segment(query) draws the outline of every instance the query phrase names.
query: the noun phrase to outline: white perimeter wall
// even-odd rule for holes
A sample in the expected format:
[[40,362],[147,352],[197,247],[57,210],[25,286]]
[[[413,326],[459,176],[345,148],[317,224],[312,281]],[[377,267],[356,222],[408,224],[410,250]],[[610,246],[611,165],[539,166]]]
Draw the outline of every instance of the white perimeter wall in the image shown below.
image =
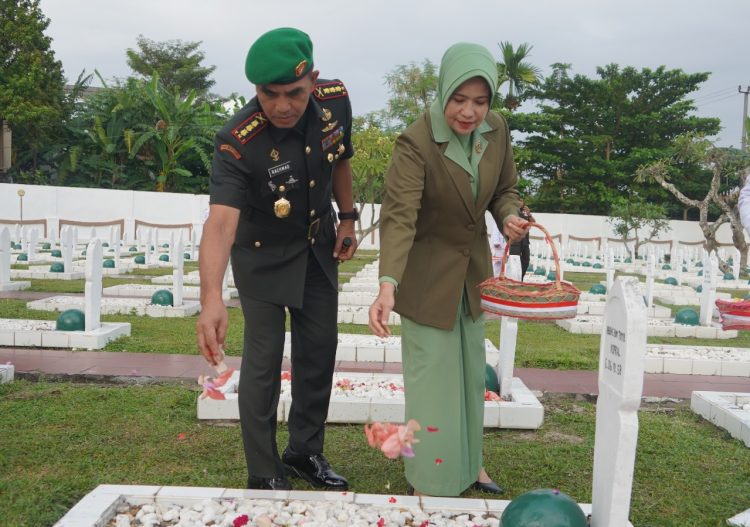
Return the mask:
[[[0,220],[16,221],[20,219],[20,199],[16,192],[23,188],[23,220],[46,219],[50,229],[56,229],[61,219],[85,222],[99,222],[125,219],[125,238],[133,240],[135,220],[158,224],[192,224],[198,235],[208,213],[208,195],[201,195],[45,186],[8,184],[0,184]],[[616,237],[604,216],[591,216],[571,214],[534,213],[535,219],[546,227],[553,236],[561,233],[565,236],[590,237]],[[670,230],[660,235],[658,240],[676,240],[686,242],[696,242],[704,239],[697,222],[672,220]],[[731,231],[728,225],[721,225],[717,238],[720,243],[731,244]],[[378,236],[376,231],[364,239],[361,248],[379,248]],[[362,226],[371,225],[372,207],[368,205],[362,209]],[[96,229],[98,236],[108,236],[109,227],[100,227]],[[91,228],[81,227],[78,235],[86,239]],[[169,239],[168,230],[164,230],[162,239]],[[379,215],[379,205],[375,205],[375,216]]]

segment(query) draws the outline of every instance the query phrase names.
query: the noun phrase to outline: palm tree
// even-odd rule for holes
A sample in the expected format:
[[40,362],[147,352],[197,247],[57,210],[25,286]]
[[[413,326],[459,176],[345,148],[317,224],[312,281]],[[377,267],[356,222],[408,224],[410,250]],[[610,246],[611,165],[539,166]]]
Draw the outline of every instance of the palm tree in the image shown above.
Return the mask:
[[502,58],[498,65],[499,87],[508,82],[508,93],[506,97],[498,96],[502,99],[504,107],[512,111],[520,105],[524,90],[530,85],[537,84],[541,79],[541,69],[523,60],[528,57],[533,46],[526,43],[521,44],[515,50],[511,42],[503,42],[498,45],[501,50]]

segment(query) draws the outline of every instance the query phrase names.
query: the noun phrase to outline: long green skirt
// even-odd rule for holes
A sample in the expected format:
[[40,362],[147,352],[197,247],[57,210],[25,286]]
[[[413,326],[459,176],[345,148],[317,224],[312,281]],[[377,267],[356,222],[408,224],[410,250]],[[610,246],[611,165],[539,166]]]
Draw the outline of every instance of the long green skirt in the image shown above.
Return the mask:
[[418,492],[435,496],[458,496],[477,480],[482,463],[483,424],[484,420],[484,370],[485,366],[484,329],[484,316],[475,322],[467,312],[462,298],[453,330],[444,330],[422,325],[402,316],[402,355],[406,405],[406,420],[414,419],[420,423],[421,429],[415,436],[421,441],[414,445],[414,458],[404,458],[406,478]]

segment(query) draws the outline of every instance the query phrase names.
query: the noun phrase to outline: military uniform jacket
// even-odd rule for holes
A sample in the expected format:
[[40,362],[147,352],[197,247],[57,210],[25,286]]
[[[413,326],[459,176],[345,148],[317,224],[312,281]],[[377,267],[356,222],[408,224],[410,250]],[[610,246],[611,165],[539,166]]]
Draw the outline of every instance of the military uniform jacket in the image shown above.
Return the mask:
[[427,112],[410,126],[397,140],[392,160],[386,175],[386,194],[380,214],[380,276],[389,276],[399,281],[394,310],[418,323],[442,329],[453,329],[462,293],[467,292],[469,308],[474,319],[481,315],[480,292],[477,285],[492,275],[484,211],[489,211],[500,227],[509,214],[518,214],[517,178],[507,124],[501,116],[490,111],[485,120],[488,130],[481,134],[481,148],[485,149],[479,164],[478,194],[474,200],[468,174],[462,167],[444,155],[448,144],[435,141]]
[[[303,292],[309,251],[312,250],[333,287],[337,287],[337,264],[332,255],[336,239],[332,195],[332,173],[338,161],[350,158],[353,154],[351,143],[351,107],[345,86],[341,82],[318,79],[304,116],[294,129],[279,129],[273,126],[263,112],[256,97],[235,114],[216,136],[210,187],[210,203],[234,207],[241,211],[236,235],[231,254],[235,282],[241,294],[257,300],[298,308],[302,307]],[[285,199],[291,207],[288,216],[279,218],[274,204]]]

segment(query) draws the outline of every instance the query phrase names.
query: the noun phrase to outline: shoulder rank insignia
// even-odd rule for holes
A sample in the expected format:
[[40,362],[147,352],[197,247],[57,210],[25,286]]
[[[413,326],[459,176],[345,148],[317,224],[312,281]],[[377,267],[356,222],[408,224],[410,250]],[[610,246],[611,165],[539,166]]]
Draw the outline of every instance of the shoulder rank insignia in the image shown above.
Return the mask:
[[253,114],[232,131],[233,136],[244,145],[248,143],[254,136],[267,126],[268,120],[266,116],[261,112],[257,112]]
[[338,81],[334,81],[328,83],[315,85],[314,96],[319,100],[326,100],[348,96],[346,88],[342,82]]
[[219,149],[221,151],[225,151],[230,153],[236,160],[240,160],[242,157],[240,153],[232,145],[224,143],[226,144],[220,144]]

